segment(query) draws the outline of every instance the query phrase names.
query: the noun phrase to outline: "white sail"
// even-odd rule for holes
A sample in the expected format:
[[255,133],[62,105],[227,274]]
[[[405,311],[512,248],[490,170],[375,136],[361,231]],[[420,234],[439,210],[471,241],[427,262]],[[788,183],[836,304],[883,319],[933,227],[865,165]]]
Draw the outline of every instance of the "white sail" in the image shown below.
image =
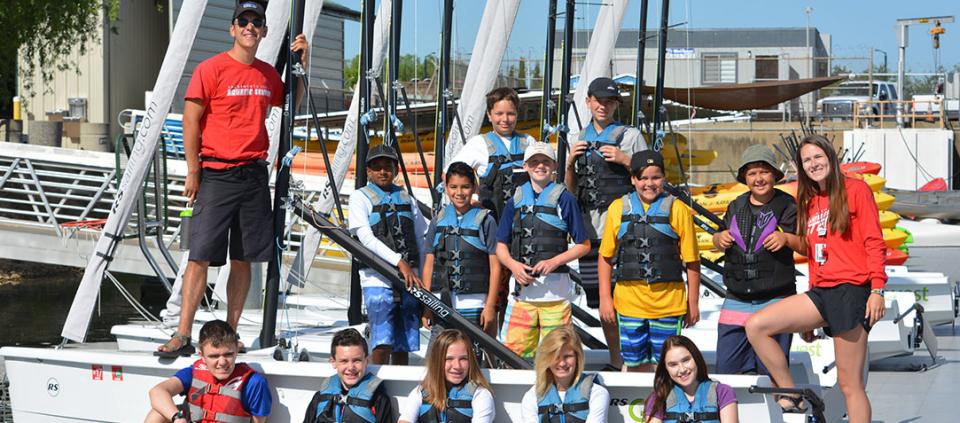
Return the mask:
[[103,276],[116,249],[119,236],[123,234],[152,159],[156,150],[162,126],[170,107],[207,3],[207,0],[197,0],[183,3],[153,90],[153,95],[145,111],[144,119],[136,134],[136,141],[116,193],[116,200],[112,206],[108,217],[77,291],[62,332],[62,337],[79,342],[84,342],[98,295]]
[[[358,132],[359,90],[359,84],[354,89],[352,99],[342,133],[332,160],[331,171],[333,182],[339,190],[343,185],[348,169],[356,149]],[[392,5],[392,0],[382,0],[374,23],[373,38],[373,56],[370,61],[371,73],[379,76],[382,72],[383,64],[387,51],[387,41],[389,37]],[[321,236],[315,228],[309,227],[287,278],[288,283],[299,285],[306,279],[312,263],[321,242]],[[320,197],[316,204],[317,210],[323,213],[330,213],[334,206],[334,199],[329,184],[320,191]]]
[[[610,77],[610,65],[617,37],[620,32],[623,17],[627,4],[627,0],[610,0],[604,2],[598,14],[585,59],[580,71],[581,76],[574,95],[573,105],[580,116],[582,125],[586,125],[590,118],[590,112],[586,105],[586,98],[589,82],[598,77]],[[570,143],[577,139],[580,130],[572,107],[568,113],[568,125],[570,129],[568,136]],[[568,74],[561,77],[569,77]]]
[[[290,10],[290,0],[273,0],[268,3],[266,12],[267,20],[268,34],[260,43],[256,56],[260,60],[273,65],[279,56],[281,46],[288,26]],[[269,174],[273,174],[273,164],[276,159],[280,129],[282,122],[282,107],[275,107],[270,110],[265,123],[269,138],[269,144],[267,160],[269,164],[268,170]]]
[[[514,26],[519,5],[519,0],[490,0],[486,7],[465,80],[458,109],[458,118],[462,123],[464,135],[467,139],[479,133],[483,123],[486,106],[485,94],[495,87],[504,53]],[[461,137],[457,122],[453,121],[450,133],[445,149],[444,164],[448,164],[465,142]],[[482,52],[478,59],[478,49]]]

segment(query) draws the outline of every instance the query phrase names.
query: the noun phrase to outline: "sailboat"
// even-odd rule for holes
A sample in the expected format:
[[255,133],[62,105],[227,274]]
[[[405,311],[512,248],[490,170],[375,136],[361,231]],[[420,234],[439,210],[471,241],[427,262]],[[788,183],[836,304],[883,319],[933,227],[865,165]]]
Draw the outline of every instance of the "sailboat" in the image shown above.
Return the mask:
[[[14,417],[17,422],[101,421],[124,422],[141,420],[149,408],[147,389],[192,363],[194,359],[160,360],[149,353],[170,335],[158,323],[117,326],[112,332],[118,339],[117,347],[70,343],[54,349],[3,347],[0,351],[5,360]],[[363,328],[355,289],[350,298],[285,294],[280,259],[269,263],[265,310],[248,310],[241,321],[241,339],[256,339],[241,359],[268,377],[275,399],[270,421],[299,421],[315,390],[335,372],[325,361],[332,333],[351,324]],[[343,227],[342,196],[350,162],[355,152],[362,163],[366,148],[371,102],[388,48],[396,55],[398,34],[390,37],[402,0],[382,0],[374,20],[374,1],[363,2],[363,71],[373,77],[360,79],[331,161],[324,152],[326,178],[312,203],[295,192],[286,192],[290,164],[277,171],[275,210],[287,209],[289,214],[278,213],[275,230],[279,244],[286,243],[287,219],[312,228],[304,237],[286,281],[306,279],[319,246],[330,241],[399,284],[393,268],[350,237]],[[146,123],[164,121],[207,1],[184,2],[140,132],[113,206],[86,271],[63,332],[63,338],[83,343],[101,282],[116,250],[115,234],[123,233],[158,142],[160,126]],[[490,76],[499,66],[509,35],[489,28],[513,27],[519,0],[488,0],[473,53],[485,67],[468,74],[465,86],[473,87],[468,98],[461,98],[453,118],[447,105],[454,100],[444,96],[450,76],[441,68],[436,108],[437,124],[434,158],[451,157],[464,139],[480,131],[482,95],[496,82]],[[468,324],[455,311],[428,292],[414,288],[410,291],[447,324],[466,331],[509,368],[483,370],[495,389],[497,422],[520,421],[519,401],[535,380],[529,365],[499,343]],[[791,354],[792,370],[830,422],[839,421],[845,410],[833,370],[822,371],[832,362],[832,349],[824,342],[824,353],[815,357],[803,351]],[[767,376],[715,375],[736,390],[742,421],[804,421],[805,415],[784,416],[771,396],[752,392],[772,388]],[[611,396],[609,422],[642,420],[643,402],[653,387],[653,374],[601,373]],[[372,366],[394,401],[401,401],[423,376],[422,366]],[[686,333],[702,345],[716,345],[716,320],[723,292],[705,288],[701,294],[704,322]],[[600,368],[607,355],[598,326],[589,324],[593,313],[586,309],[577,326],[592,342],[587,351],[587,368]],[[296,34],[297,22],[318,11],[323,1],[271,0],[267,16],[281,16],[277,11],[290,8],[291,31]],[[607,20],[619,18],[627,0],[615,0],[598,18],[595,40],[614,39],[620,25],[607,25]],[[580,91],[568,102],[569,78],[564,77],[556,122],[569,128]],[[270,155],[281,163],[288,154],[291,133],[289,124],[275,126],[276,153]],[[443,0],[443,34],[451,34],[454,0]],[[575,1],[565,0],[565,40],[572,36]],[[419,189],[414,195],[426,204],[437,204],[435,192]],[[554,32],[558,0],[549,0],[550,38]],[[198,312],[198,320],[222,318],[222,311]],[[450,40],[445,36],[441,63],[449,64]],[[903,321],[894,326],[898,343],[903,332]],[[546,126],[553,122],[549,107],[544,107]],[[434,166],[433,182],[439,179],[441,166]],[[390,117],[397,116],[397,105],[386,110]],[[287,27],[286,22],[269,22],[273,28]],[[564,59],[565,77],[571,72],[569,60]],[[549,103],[551,90],[546,88],[543,105]],[[582,76],[594,75],[586,63]],[[281,48],[263,53],[276,57]],[[385,142],[398,142],[394,133]],[[362,187],[362,171],[355,182]],[[714,353],[705,348],[710,363]],[[296,81],[288,71],[287,83]],[[269,118],[282,119],[278,111]]]

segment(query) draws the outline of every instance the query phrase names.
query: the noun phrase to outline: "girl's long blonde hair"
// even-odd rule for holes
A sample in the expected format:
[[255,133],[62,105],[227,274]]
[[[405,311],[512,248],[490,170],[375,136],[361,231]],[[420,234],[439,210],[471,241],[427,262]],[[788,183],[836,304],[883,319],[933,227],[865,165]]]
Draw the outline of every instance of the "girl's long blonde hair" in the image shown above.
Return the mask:
[[447,351],[451,345],[457,342],[462,342],[467,352],[469,363],[469,370],[466,382],[471,382],[478,386],[484,388],[493,393],[492,387],[482,373],[472,347],[472,341],[461,331],[454,329],[447,329],[442,331],[435,337],[428,350],[427,357],[426,374],[421,384],[421,389],[425,394],[424,403],[430,403],[438,410],[445,410],[449,387],[445,377],[445,364]]
[[584,363],[584,355],[579,335],[569,326],[564,326],[553,330],[543,338],[539,345],[535,360],[536,381],[535,386],[538,397],[542,397],[556,381],[549,367],[557,360],[564,346],[572,349],[577,359],[576,373],[571,385],[576,385],[582,375]]

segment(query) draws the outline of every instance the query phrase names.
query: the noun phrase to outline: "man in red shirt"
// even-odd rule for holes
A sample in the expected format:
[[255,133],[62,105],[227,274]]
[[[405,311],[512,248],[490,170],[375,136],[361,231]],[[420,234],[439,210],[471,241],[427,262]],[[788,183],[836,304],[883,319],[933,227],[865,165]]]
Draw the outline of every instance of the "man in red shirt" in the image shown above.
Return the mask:
[[[278,73],[273,67],[255,57],[260,42],[267,33],[264,5],[257,1],[243,0],[237,4],[229,32],[234,41],[232,48],[201,63],[196,67],[186,93],[183,117],[183,140],[188,171],[183,193],[193,205],[189,262],[183,278],[182,301],[178,331],[171,340],[158,348],[156,355],[169,357],[194,353],[190,338],[195,313],[205,290],[208,266],[224,266],[229,247],[231,264],[227,298],[228,308],[227,323],[236,328],[250,284],[252,262],[267,262],[273,253],[271,203],[267,165],[269,139],[264,121],[271,108],[283,106],[284,86]],[[302,63],[306,64],[308,44],[302,33],[291,43],[291,50],[299,52]]]

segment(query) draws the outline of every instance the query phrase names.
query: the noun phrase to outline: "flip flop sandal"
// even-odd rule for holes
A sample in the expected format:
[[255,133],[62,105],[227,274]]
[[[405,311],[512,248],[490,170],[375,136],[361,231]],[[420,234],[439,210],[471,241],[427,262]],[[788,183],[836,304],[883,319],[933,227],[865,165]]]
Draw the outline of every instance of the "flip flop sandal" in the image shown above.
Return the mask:
[[806,412],[807,408],[805,403],[802,397],[798,397],[787,395],[776,395],[775,398],[779,405],[779,400],[784,399],[790,402],[792,404],[784,408],[781,404],[782,411],[785,413],[796,413],[801,414]]
[[[193,355],[196,350],[191,344],[191,337],[187,335],[176,334],[166,343],[162,346],[168,351],[155,351],[153,355],[162,358],[177,358],[182,356],[185,357]],[[176,341],[181,346],[178,348],[174,348],[174,344]]]

